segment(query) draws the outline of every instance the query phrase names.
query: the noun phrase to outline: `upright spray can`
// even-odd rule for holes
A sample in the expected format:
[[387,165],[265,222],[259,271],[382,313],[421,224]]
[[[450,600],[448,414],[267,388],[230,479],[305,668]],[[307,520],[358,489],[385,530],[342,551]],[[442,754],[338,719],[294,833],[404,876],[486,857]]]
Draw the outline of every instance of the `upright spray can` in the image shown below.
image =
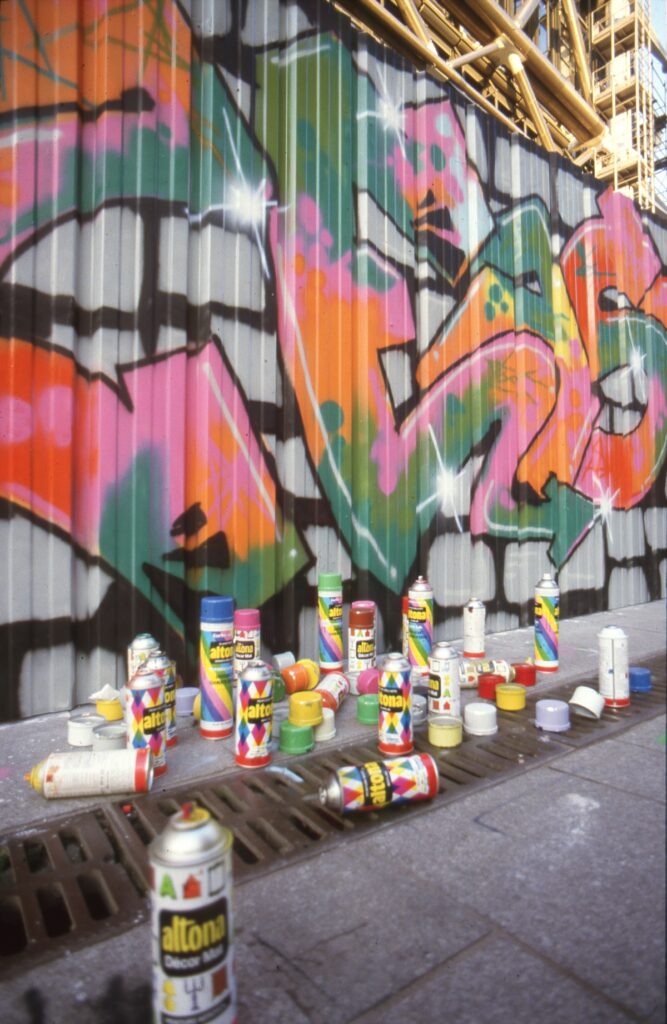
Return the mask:
[[378,691],[379,705],[378,732],[378,748],[382,754],[393,755],[410,753],[413,749],[413,729],[411,699],[412,694],[410,664],[402,655],[397,653],[389,653],[385,659],[379,681]]
[[458,653],[450,644],[443,642],[438,642],[433,647],[429,661],[429,669],[428,710],[429,714],[444,714],[461,718],[460,671],[460,659]]
[[201,699],[200,732],[205,738],[218,739],[230,736],[233,731],[233,691],[232,686],[234,643],[234,599],[228,596],[202,597],[201,606],[200,660],[200,681]]
[[401,621],[402,655],[407,659],[409,655],[409,626],[408,619],[409,599],[407,595],[402,596],[401,611]]
[[409,589],[408,598],[408,630],[409,650],[408,654],[410,665],[420,675],[428,676],[429,670],[429,657],[431,652],[433,640],[433,591],[427,580],[420,575]]
[[537,584],[535,591],[534,632],[534,660],[536,668],[540,671],[556,671],[559,665],[558,654],[559,608],[559,589],[557,583],[549,573],[545,573]]
[[598,635],[599,653],[599,692],[604,698],[606,706],[613,707],[624,707],[630,705],[630,695],[627,636],[621,628],[614,625],[610,625],[603,628]]
[[243,671],[238,681],[236,694],[235,759],[237,764],[248,768],[263,767],[269,764],[271,760],[270,746],[272,735],[273,703],[273,673],[265,663],[259,660],[254,660]]
[[160,646],[157,640],[149,633],[139,633],[128,646],[127,651],[127,678],[128,684],[141,665],[152,655],[159,652]]
[[260,659],[261,637],[259,609],[237,609],[234,613],[234,660],[233,665],[234,679],[238,679],[250,662]]
[[158,675],[151,672],[143,665],[135,674],[129,687],[125,708],[125,717],[127,732],[127,746],[135,750],[148,749],[152,753],[154,777],[159,776],[167,771],[166,756],[166,711],[163,679]]
[[357,677],[364,669],[375,667],[376,655],[376,607],[374,602],[361,600],[352,602],[349,615],[348,640],[348,670],[347,675],[350,682],[352,694],[357,695]]
[[151,842],[148,851],[151,872],[151,903],[154,1024],[234,1024],[236,1017],[236,991],[234,973],[232,905],[232,832],[218,824],[205,809],[187,803],[170,820],[163,832]]
[[176,728],[176,663],[161,651],[154,653],[144,662],[142,669],[155,674],[161,678],[164,687],[166,719],[165,723],[166,737],[166,744],[168,748],[173,746],[177,743]]
[[477,658],[483,658],[485,653],[485,607],[482,601],[472,597],[465,607],[463,618],[463,635],[464,657]]
[[343,813],[358,811],[371,811],[413,800],[423,800],[433,798],[439,790],[439,775],[435,761],[430,754],[418,754],[413,756],[399,757],[382,761],[374,761],[355,766],[344,766],[333,773],[319,789],[320,802]]
[[341,669],[343,664],[343,600],[341,575],[337,573],[320,573],[318,581],[319,656],[320,667],[323,672]]

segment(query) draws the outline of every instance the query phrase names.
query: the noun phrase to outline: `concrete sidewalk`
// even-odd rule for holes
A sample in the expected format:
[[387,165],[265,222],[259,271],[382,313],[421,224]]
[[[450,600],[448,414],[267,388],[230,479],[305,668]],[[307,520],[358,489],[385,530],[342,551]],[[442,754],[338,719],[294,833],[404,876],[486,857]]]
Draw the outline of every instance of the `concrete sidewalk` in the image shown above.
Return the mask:
[[[369,1022],[450,1021],[460,1024],[494,1022],[558,1024],[665,1020],[665,715],[660,716],[462,798],[378,830],[354,835],[309,857],[236,887],[236,967],[240,1022]],[[0,986],[0,1018],[4,1024],[147,1022],[150,1018],[150,931],[145,922],[122,934],[33,969],[24,964]],[[538,684],[541,690],[563,682],[597,684],[597,634],[602,624],[620,624],[628,634],[631,665],[665,654],[665,605],[661,602],[561,623],[561,671]],[[62,749],[66,717],[57,715],[0,728],[5,774],[0,777],[4,832],[65,811],[92,805],[87,801],[46,801],[30,791],[21,774],[52,749]],[[234,770],[230,744],[205,744],[192,728],[180,737],[164,786]],[[531,629],[488,638],[488,655],[520,660],[530,653]],[[358,735],[351,699],[341,709],[336,747]]]

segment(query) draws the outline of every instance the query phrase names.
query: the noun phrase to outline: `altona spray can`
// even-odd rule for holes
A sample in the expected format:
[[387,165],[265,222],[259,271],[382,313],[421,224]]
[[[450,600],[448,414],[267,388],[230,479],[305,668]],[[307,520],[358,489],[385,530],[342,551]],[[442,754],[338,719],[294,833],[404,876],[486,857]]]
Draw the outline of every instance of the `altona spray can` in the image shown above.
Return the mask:
[[410,665],[402,655],[397,653],[389,653],[385,659],[379,681],[378,694],[379,700],[378,747],[381,753],[389,756],[410,753],[413,749],[413,731],[411,699],[412,693]]
[[409,599],[407,595],[402,596],[401,613],[401,623],[402,653],[405,658],[408,658],[409,652],[409,630],[408,617]]
[[376,657],[376,607],[374,602],[361,600],[352,602],[350,609],[348,628],[348,670],[347,674],[350,681],[352,694],[357,694],[357,677],[364,669],[375,667]]
[[258,609],[237,609],[234,613],[234,652],[233,669],[234,679],[238,679],[244,670],[252,661],[259,660],[261,656],[261,641],[260,614]]
[[606,706],[613,707],[627,707],[630,703],[630,696],[627,635],[621,628],[614,625],[610,625],[603,628],[598,635],[599,653],[599,692],[604,698]]
[[172,817],[163,832],[151,842],[148,851],[151,874],[151,903],[154,1024],[233,1024],[236,1020],[232,907],[232,832],[218,824],[205,809],[187,803]]
[[459,671],[460,685],[462,689],[477,688],[479,676],[483,674],[494,674],[502,676],[505,682],[512,682],[515,677],[515,670],[513,665],[503,659],[493,659],[481,660],[462,658],[459,663]]
[[319,657],[321,672],[340,670],[343,665],[343,606],[342,579],[340,573],[320,573],[318,580]]
[[350,682],[344,674],[337,672],[328,673],[321,678],[313,692],[321,695],[322,699],[322,706],[337,712],[346,696],[350,693]]
[[156,674],[161,678],[164,686],[166,721],[165,719],[166,743],[168,748],[173,746],[177,743],[176,728],[176,663],[160,650],[150,656],[143,665],[141,669]]
[[259,660],[254,660],[244,669],[238,681],[236,695],[235,746],[235,759],[237,764],[248,768],[263,767],[269,764],[271,760],[270,748],[272,735],[273,706],[273,673],[265,663]]
[[420,575],[408,591],[408,634],[409,648],[408,655],[410,666],[420,675],[428,676],[429,668],[429,657],[431,652],[433,640],[433,591],[427,580]]
[[358,811],[373,811],[408,801],[432,799],[439,791],[439,775],[435,761],[429,753],[416,755],[369,762],[356,766],[344,766],[333,773],[319,789],[320,802],[343,813]]
[[485,653],[485,607],[482,601],[472,597],[464,608],[463,623],[463,657],[478,658],[483,658]]
[[428,710],[429,714],[444,714],[461,718],[460,671],[460,659],[457,651],[450,644],[443,642],[438,642],[433,647],[429,661],[429,669]]
[[227,596],[202,597],[201,606],[200,659],[200,682],[201,700],[200,733],[204,738],[219,739],[230,736],[233,731],[233,690],[232,686],[234,643],[234,598]]
[[47,799],[150,791],[153,780],[153,769],[152,756],[148,748],[139,749],[92,752],[77,752],[53,753],[32,768],[24,777],[33,788]]
[[139,633],[128,646],[127,651],[127,678],[128,684],[139,668],[148,657],[160,651],[160,646],[157,640],[149,633]]
[[154,777],[166,773],[166,713],[164,683],[160,676],[147,670],[144,664],[134,676],[128,689],[125,707],[125,717],[127,732],[127,746],[133,749],[148,749],[152,753]]
[[558,654],[559,612],[559,587],[549,572],[544,574],[535,587],[534,628],[534,662],[538,671],[556,671],[559,665]]

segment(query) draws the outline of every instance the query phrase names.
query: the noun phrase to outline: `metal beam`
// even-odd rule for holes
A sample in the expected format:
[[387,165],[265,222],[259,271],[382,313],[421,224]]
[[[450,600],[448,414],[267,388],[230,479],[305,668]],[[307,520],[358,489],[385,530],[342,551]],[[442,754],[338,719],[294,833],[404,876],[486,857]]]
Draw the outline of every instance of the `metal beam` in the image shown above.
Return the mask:
[[562,0],[563,8],[570,34],[576,63],[580,78],[583,93],[587,102],[593,105],[592,86],[589,64],[586,55],[585,47],[577,12],[574,5],[573,0]]
[[412,32],[425,44],[433,56],[438,57],[438,52],[434,42],[421,16],[415,7],[414,0],[397,0],[398,6]]
[[509,55],[507,64],[511,73],[516,80],[529,113],[535,126],[542,145],[549,151],[553,152],[557,150],[549,131],[529,80],[525,72],[522,60],[518,53],[514,52]]

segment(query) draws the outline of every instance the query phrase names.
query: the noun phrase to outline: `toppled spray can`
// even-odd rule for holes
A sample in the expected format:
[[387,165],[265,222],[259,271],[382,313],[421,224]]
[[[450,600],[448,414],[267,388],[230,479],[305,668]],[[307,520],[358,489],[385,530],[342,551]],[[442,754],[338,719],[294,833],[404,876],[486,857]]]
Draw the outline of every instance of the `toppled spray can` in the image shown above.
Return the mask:
[[369,762],[356,766],[344,766],[333,773],[319,789],[320,802],[343,813],[358,811],[372,811],[414,800],[424,800],[433,798],[439,790],[439,774],[434,760],[428,753]]

